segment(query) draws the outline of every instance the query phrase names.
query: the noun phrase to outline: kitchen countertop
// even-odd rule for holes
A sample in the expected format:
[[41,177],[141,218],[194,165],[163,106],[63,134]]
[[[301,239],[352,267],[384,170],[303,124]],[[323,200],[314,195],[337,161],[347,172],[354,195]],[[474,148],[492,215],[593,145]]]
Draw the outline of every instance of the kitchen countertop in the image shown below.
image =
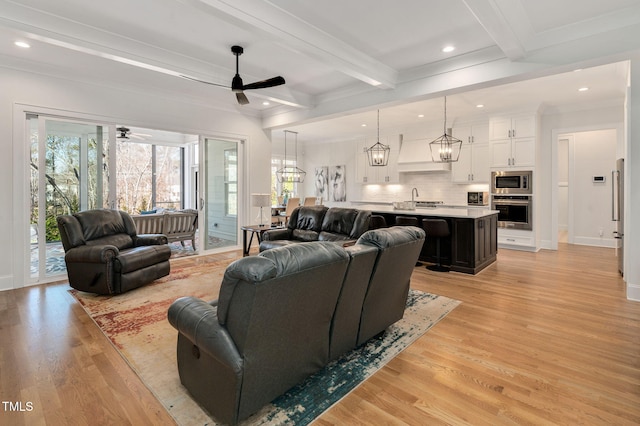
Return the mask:
[[418,207],[414,210],[408,210],[394,209],[392,205],[376,204],[365,204],[356,206],[358,209],[367,210],[374,212],[421,216],[441,217],[464,218],[474,219],[489,216],[494,214],[498,214],[498,210],[492,210],[488,207],[484,208],[474,207],[469,208],[453,207]]

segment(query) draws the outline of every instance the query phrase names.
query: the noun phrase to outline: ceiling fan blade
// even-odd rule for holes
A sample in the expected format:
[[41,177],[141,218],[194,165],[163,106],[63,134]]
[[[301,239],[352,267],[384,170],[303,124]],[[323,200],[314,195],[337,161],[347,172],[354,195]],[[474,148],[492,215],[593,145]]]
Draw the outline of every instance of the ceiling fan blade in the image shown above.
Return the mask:
[[230,88],[229,86],[211,82],[206,81],[195,78],[180,74],[180,77],[193,81],[207,84],[220,87],[226,88]]
[[279,76],[268,79],[248,84],[243,86],[243,90],[259,89],[272,87],[281,85],[285,84],[285,80],[282,76]]
[[249,101],[245,94],[242,92],[235,92],[237,100],[240,105],[244,105],[249,104]]

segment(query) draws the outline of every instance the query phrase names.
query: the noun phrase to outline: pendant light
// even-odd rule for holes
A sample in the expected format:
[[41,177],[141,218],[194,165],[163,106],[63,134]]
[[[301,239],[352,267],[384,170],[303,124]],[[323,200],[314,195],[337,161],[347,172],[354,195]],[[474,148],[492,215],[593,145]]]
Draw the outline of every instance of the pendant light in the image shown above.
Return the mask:
[[462,141],[453,137],[447,132],[446,121],[446,96],[444,99],[444,134],[430,143],[429,146],[433,162],[440,163],[446,163],[457,162],[461,151]]
[[380,140],[379,109],[377,113],[378,118],[377,129],[377,142],[366,150],[368,159],[369,166],[387,166],[390,152],[390,147],[379,142]]
[[300,183],[304,182],[306,175],[305,171],[296,166],[287,166],[287,134],[292,132],[295,136],[295,163],[297,166],[297,132],[286,130],[284,130],[285,136],[285,148],[284,167],[283,167],[276,171],[276,175],[279,182],[284,183],[282,182]]

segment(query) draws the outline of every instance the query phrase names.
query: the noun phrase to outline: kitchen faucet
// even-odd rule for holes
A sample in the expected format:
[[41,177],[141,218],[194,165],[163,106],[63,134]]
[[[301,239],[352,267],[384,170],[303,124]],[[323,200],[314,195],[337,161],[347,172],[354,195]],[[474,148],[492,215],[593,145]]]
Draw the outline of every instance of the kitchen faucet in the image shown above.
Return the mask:
[[414,195],[415,193],[415,197],[419,197],[418,191],[417,188],[414,187],[412,190],[412,202],[415,202]]

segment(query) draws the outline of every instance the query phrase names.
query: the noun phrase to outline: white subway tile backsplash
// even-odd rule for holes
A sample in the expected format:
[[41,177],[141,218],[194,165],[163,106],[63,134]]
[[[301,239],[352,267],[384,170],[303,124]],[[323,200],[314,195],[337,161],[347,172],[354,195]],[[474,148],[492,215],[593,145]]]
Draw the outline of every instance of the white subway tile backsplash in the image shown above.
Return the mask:
[[442,172],[440,173],[403,173],[400,177],[400,184],[390,185],[362,185],[361,188],[362,193],[360,198],[354,197],[353,200],[364,201],[382,201],[386,202],[411,200],[411,196],[412,188],[416,188],[419,195],[416,200],[429,201],[442,201],[448,205],[467,205],[467,191],[488,191],[489,184],[455,184],[451,182],[451,172]]

